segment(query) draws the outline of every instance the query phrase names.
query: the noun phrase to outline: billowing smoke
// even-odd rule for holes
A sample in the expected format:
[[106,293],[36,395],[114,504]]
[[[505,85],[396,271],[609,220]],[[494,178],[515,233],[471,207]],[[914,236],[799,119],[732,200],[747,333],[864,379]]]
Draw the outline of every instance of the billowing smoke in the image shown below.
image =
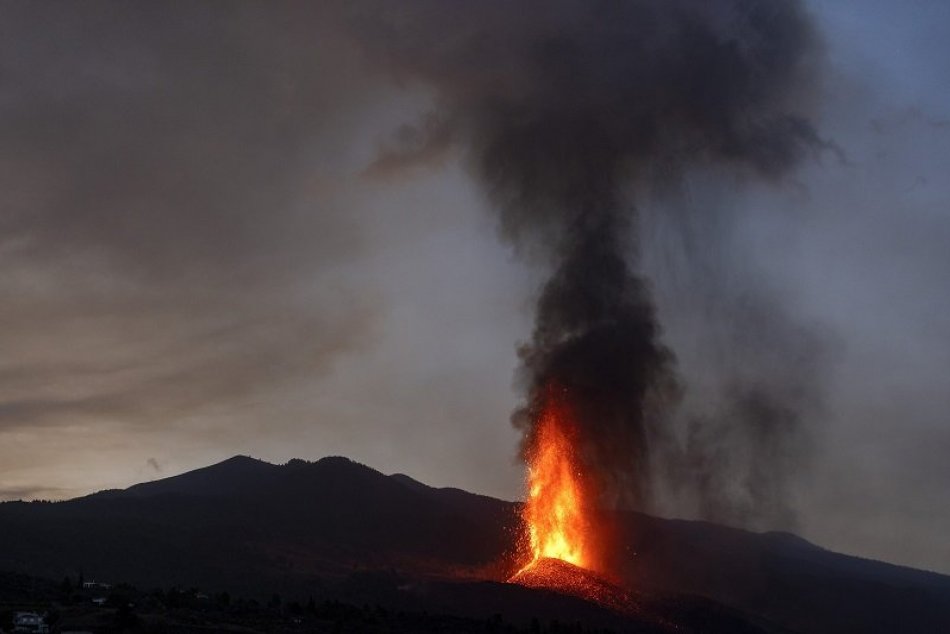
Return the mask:
[[[814,29],[799,0],[564,0],[452,2],[419,0],[350,9],[371,54],[406,82],[418,82],[434,90],[435,111],[418,127],[403,135],[404,146],[380,158],[376,168],[425,159],[445,147],[462,146],[500,215],[502,231],[523,253],[539,255],[551,272],[538,297],[534,333],[519,351],[526,401],[513,418],[529,442],[545,389],[565,390],[579,414],[583,458],[610,500],[644,507],[652,490],[650,444],[663,436],[663,409],[678,393],[673,353],[663,344],[649,284],[638,272],[638,196],[672,186],[691,168],[712,165],[754,178],[777,179],[823,144],[806,118],[818,56]],[[751,417],[769,411],[772,405],[756,393],[738,399]]]

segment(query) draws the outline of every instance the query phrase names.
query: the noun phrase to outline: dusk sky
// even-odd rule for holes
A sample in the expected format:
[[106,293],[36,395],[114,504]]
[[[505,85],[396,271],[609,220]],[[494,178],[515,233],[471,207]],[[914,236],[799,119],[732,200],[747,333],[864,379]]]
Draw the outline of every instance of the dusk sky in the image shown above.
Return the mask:
[[[202,3],[7,2],[0,5],[0,224],[0,500],[66,498],[177,474],[242,453],[273,462],[341,454],[387,473],[403,472],[433,486],[452,486],[509,499],[521,498],[523,467],[517,460],[519,434],[508,421],[518,403],[516,346],[529,337],[543,266],[501,237],[498,218],[460,148],[413,144],[435,101],[435,89],[367,54],[358,27],[335,3]],[[641,266],[652,287],[665,343],[674,351],[685,392],[682,408],[700,412],[723,388],[718,377],[757,374],[778,385],[806,373],[811,384],[804,445],[782,490],[793,513],[786,523],[753,527],[787,529],[834,550],[950,573],[950,180],[950,5],[944,0],[812,0],[806,3],[820,34],[821,75],[805,99],[816,130],[830,149],[810,155],[781,179],[763,182],[723,174],[715,167],[691,170],[666,194],[638,200]],[[737,340],[737,314],[751,303],[770,316],[756,338]],[[656,513],[695,518],[697,510],[681,500],[659,500]],[[784,338],[787,331],[806,332],[815,352],[807,354]],[[413,159],[391,168],[388,158],[408,147]]]

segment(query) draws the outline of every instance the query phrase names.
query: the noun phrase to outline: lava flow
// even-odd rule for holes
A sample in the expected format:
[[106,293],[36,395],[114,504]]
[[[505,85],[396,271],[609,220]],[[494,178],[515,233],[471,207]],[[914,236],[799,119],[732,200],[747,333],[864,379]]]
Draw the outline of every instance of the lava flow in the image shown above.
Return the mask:
[[558,559],[582,568],[594,569],[592,506],[591,491],[586,482],[577,452],[578,445],[575,426],[569,406],[563,399],[549,394],[525,452],[528,465],[527,485],[528,493],[522,516],[526,529],[527,547],[530,560],[514,575],[513,580],[534,567],[543,559]]

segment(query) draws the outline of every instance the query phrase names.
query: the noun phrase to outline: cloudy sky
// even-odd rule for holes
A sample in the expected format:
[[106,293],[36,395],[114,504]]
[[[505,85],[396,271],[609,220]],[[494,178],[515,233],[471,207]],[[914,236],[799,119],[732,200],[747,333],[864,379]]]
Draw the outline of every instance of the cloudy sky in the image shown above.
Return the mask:
[[[241,453],[276,462],[341,454],[385,471],[512,499],[520,497],[522,468],[516,461],[518,434],[507,421],[517,403],[515,346],[530,334],[533,302],[544,272],[501,239],[489,202],[458,153],[421,146],[409,168],[389,171],[378,158],[410,145],[434,99],[428,86],[378,68],[332,13],[302,4],[6,3],[0,7],[0,449],[0,499],[65,498],[183,472]],[[779,184],[744,183],[707,171],[688,174],[674,196],[642,204],[643,266],[652,282],[667,343],[676,351],[685,384],[700,401],[710,376],[747,360],[718,336],[729,329],[732,301],[751,291],[813,334],[821,353],[821,405],[809,412],[809,454],[788,485],[799,534],[829,548],[950,573],[950,292],[950,181],[950,6],[941,0],[812,0],[809,6],[824,40],[824,68],[813,106],[815,127],[841,151],[813,156]],[[680,229],[665,221],[708,207],[723,208],[716,247],[698,255]],[[786,366],[783,355],[759,356],[755,363]],[[673,506],[666,512],[689,515],[690,508]]]

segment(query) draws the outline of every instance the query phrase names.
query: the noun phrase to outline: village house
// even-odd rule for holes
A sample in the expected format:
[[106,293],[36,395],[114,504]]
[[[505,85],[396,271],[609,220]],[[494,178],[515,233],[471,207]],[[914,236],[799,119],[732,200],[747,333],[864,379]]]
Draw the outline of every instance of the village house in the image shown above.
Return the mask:
[[86,581],[82,583],[82,588],[85,590],[108,590],[112,588],[111,584],[99,582],[92,580],[94,581]]
[[34,612],[15,612],[13,620],[13,632],[27,634],[48,634],[49,630],[49,626],[47,625],[45,616]]

